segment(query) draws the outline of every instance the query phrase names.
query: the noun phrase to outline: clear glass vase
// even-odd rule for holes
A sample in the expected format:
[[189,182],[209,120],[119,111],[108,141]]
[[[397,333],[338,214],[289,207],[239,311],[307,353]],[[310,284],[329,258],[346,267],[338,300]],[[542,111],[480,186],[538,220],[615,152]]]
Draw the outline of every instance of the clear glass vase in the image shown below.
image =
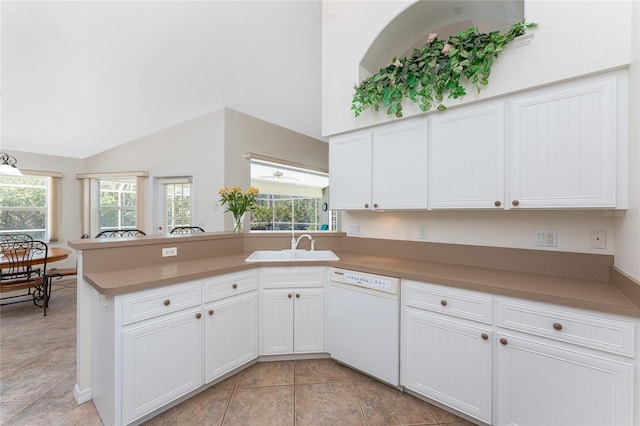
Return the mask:
[[245,214],[246,213],[242,213],[239,217],[234,215],[234,232],[238,233],[243,231],[244,218]]

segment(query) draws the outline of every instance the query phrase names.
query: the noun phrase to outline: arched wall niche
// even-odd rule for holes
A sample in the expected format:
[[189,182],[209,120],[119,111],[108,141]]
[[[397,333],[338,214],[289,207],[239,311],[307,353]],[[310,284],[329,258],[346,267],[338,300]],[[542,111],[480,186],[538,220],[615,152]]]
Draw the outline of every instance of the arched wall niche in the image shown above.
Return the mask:
[[360,63],[360,81],[378,72],[380,68],[386,67],[392,58],[409,56],[414,48],[420,48],[425,43],[429,33],[433,32],[438,33],[440,39],[445,39],[471,27],[478,27],[480,32],[503,31],[511,24],[524,20],[524,0],[421,0],[409,6],[388,24],[380,33],[369,48]]

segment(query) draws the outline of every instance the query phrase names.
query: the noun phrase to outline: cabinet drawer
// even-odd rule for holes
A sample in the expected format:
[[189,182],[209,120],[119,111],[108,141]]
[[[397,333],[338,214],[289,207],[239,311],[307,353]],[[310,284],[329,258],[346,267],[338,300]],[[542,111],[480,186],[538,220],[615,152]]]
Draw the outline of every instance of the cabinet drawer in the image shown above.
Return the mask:
[[262,288],[305,287],[324,287],[325,283],[325,268],[321,267],[301,267],[295,268],[291,267],[287,268],[275,267],[271,268],[261,268],[262,279],[261,284]]
[[190,282],[161,288],[156,290],[144,291],[131,294],[122,297],[122,324],[124,325],[143,320],[174,312],[201,304],[201,282]]
[[492,307],[491,298],[480,293],[450,288],[445,286],[409,281],[403,281],[405,294],[405,302],[407,306],[418,308],[453,316],[489,324],[492,322]]
[[634,353],[633,339],[634,331],[634,325],[630,322],[626,322],[578,312],[563,308],[555,308],[551,306],[546,306],[499,299],[497,303],[497,325],[502,327],[552,339],[608,352],[632,357]]
[[253,270],[252,271],[240,272],[207,279],[204,283],[204,299],[205,303],[221,299],[238,294],[242,294],[257,289],[258,284],[257,271]]

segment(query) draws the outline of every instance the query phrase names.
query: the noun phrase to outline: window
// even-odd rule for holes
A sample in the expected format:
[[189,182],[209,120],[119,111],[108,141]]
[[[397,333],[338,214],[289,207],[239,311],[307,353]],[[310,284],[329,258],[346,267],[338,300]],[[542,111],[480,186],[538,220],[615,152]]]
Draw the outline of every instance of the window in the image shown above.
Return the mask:
[[306,230],[311,231],[325,229],[335,230],[332,212],[321,209],[322,205],[327,202],[328,177],[326,173],[305,168],[256,158],[251,157],[251,185],[258,188],[260,192],[257,198],[257,206],[251,213],[251,229],[274,231]]
[[178,226],[192,226],[192,197],[191,195],[192,177],[175,177],[173,178],[159,178],[158,181],[160,192],[159,196],[162,204],[160,207],[161,216],[157,219],[160,226],[160,230],[164,233],[168,233],[174,228]]
[[90,173],[77,174],[76,178],[80,180],[83,200],[81,214],[82,218],[81,229],[81,234],[95,235],[104,230],[124,228],[125,229],[137,229],[147,232],[145,228],[145,214],[144,210],[148,171],[133,171],[131,172]]
[[98,213],[99,219],[99,231],[117,229],[136,228],[136,178],[120,178],[118,179],[98,179],[99,195]]
[[319,205],[322,201],[322,199],[306,197],[300,197],[266,194],[260,193],[257,199],[257,206],[252,212],[251,230],[292,230],[320,230],[319,215]]
[[8,176],[0,175],[0,233],[25,233],[38,240],[49,241],[55,240],[55,232],[53,220],[56,214],[51,214],[51,207],[55,206],[54,197],[55,180],[53,176],[46,176],[36,172],[32,176],[28,171],[23,170],[24,176]]

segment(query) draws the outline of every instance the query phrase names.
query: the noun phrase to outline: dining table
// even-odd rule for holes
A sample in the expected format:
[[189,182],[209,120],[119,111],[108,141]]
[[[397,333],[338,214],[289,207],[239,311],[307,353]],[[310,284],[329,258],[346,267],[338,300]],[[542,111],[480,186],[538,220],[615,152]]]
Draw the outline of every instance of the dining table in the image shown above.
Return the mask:
[[[71,253],[71,250],[61,247],[50,247],[47,252],[46,258],[42,253],[38,253],[34,255],[30,263],[33,265],[45,263],[45,258],[47,264],[54,262],[60,261],[68,258]],[[9,263],[8,259],[0,252],[0,269],[7,267]]]

